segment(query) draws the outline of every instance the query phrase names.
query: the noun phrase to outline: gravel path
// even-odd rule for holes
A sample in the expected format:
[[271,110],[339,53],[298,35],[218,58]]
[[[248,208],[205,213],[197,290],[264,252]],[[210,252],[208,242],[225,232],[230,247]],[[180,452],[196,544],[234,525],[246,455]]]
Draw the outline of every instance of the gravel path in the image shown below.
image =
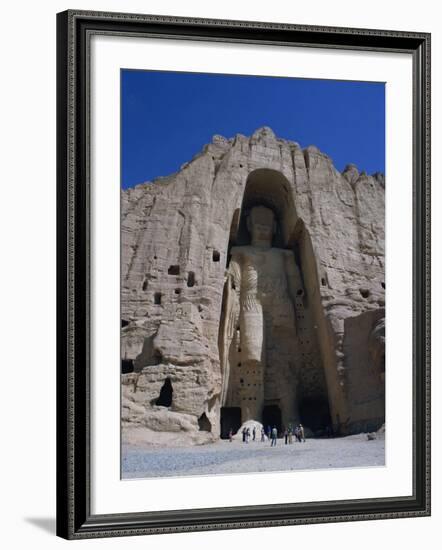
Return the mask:
[[286,446],[283,439],[278,439],[277,447],[270,447],[270,443],[252,442],[245,444],[239,441],[220,441],[216,443],[200,446],[173,448],[143,448],[135,446],[123,446],[122,478],[149,478],[156,477],[243,473],[352,467],[385,466],[385,439],[367,440],[366,434],[361,434],[342,438],[330,439],[309,439],[304,443],[295,443]]

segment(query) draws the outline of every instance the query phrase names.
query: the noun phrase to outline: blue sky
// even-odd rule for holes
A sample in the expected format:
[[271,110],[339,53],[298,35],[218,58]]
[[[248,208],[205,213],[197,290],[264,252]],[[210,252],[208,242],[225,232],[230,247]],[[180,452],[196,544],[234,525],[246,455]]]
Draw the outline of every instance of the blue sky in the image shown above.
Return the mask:
[[229,138],[239,133],[249,136],[259,127],[270,126],[278,137],[296,141],[303,147],[314,145],[332,158],[337,169],[341,170],[350,162],[369,173],[385,172],[385,87],[383,83],[304,79],[170,72],[121,70],[121,124],[122,186],[125,188],[176,172],[184,162],[189,161],[217,133]]

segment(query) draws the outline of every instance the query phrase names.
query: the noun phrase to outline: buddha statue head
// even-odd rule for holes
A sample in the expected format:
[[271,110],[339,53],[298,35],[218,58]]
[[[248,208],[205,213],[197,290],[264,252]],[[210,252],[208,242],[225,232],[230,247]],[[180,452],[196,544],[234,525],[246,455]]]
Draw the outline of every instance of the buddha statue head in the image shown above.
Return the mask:
[[251,242],[252,246],[264,248],[271,248],[273,235],[275,233],[276,225],[273,211],[267,207],[261,206],[254,206],[251,210],[247,219],[247,226],[251,236]]

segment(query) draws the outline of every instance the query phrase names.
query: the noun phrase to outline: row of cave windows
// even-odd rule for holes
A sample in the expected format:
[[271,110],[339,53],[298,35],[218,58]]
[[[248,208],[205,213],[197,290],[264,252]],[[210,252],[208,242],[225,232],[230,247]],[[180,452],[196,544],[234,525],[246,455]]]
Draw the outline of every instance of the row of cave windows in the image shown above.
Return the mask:
[[[168,274],[175,275],[179,275],[180,271],[180,269],[179,265],[171,265],[168,270]],[[219,262],[221,257],[221,256],[220,252],[214,249],[212,252],[212,261],[215,262]],[[154,256],[155,261],[157,258],[157,256]]]
[[[188,273],[187,282],[187,287],[191,287],[195,286],[196,281],[195,280],[195,274],[192,270]],[[179,266],[171,266],[168,271],[168,274],[177,275],[179,274]],[[147,291],[148,287],[148,281],[146,278],[143,283],[142,288],[143,291]],[[172,268],[177,268],[177,272],[171,272]]]
[[[168,274],[176,276],[180,274],[180,266],[176,264],[169,266],[168,270]],[[194,272],[190,271],[188,275],[187,282],[187,286],[192,288],[195,284],[195,276]],[[212,262],[220,262],[220,258],[221,256],[219,251],[213,249],[212,254]],[[364,289],[360,289],[360,293],[365,298],[369,296],[369,291]],[[321,279],[321,286],[327,286],[327,282],[324,276]],[[302,296],[304,291],[300,288],[297,292],[297,296]],[[143,283],[143,291],[147,290],[147,279]],[[385,283],[381,282],[382,289],[385,289]],[[156,259],[156,256],[153,257]]]
[[[247,386],[249,387],[251,386],[256,387],[258,387],[256,386],[261,387],[261,383],[253,383],[255,384],[248,383]],[[244,385],[244,379],[241,378],[240,380],[240,384],[243,385]]]
[[[369,290],[365,289],[360,289],[360,293],[362,297],[367,298],[368,298],[370,294]],[[321,285],[323,286],[327,286],[327,283],[325,277],[321,278]],[[381,282],[381,286],[384,290],[385,288],[385,283],[383,282]]]
[[[256,376],[256,371],[247,371],[244,373],[242,374]],[[241,367],[241,363],[240,362],[236,365],[239,367]],[[241,380],[241,384],[243,382],[242,378]]]
[[[195,286],[195,272],[189,271],[187,279],[187,286],[191,288],[191,287]],[[179,275],[180,271],[180,267],[177,265],[171,265],[168,270],[168,275]],[[161,293],[158,292],[154,294],[154,302],[157,306],[161,304]],[[363,298],[368,298],[370,295],[370,291],[367,289],[360,289],[360,293]],[[147,291],[148,285],[147,279],[143,282],[142,289],[143,291]],[[214,251],[214,261],[219,261],[219,252]],[[304,291],[300,288],[297,292],[297,296],[302,296]],[[174,291],[176,295],[181,293],[181,289],[178,288]],[[326,282],[324,278],[321,280],[322,286],[326,286]],[[381,282],[382,289],[385,289],[385,283]],[[300,302],[297,304],[300,308],[304,305]],[[299,316],[299,318],[305,318],[300,316]]]
[[[195,283],[194,273],[190,271],[187,284],[188,287],[193,287]],[[162,295],[159,291],[154,294],[154,305],[161,305],[161,301]],[[370,296],[370,291],[366,289],[360,289],[360,293],[362,297],[366,299]],[[178,295],[182,293],[180,288],[175,288],[174,293]],[[147,290],[147,280],[143,284],[143,291]],[[385,283],[381,283],[382,288],[385,289]],[[298,319],[304,319],[304,316],[298,316]],[[305,328],[300,330],[306,330]]]
[[[176,276],[180,275],[180,266],[176,264],[169,266],[168,271],[168,275],[172,275]],[[192,288],[195,284],[195,274],[193,271],[189,271],[187,279],[187,286]],[[212,254],[212,258],[213,262],[220,262],[220,254],[218,250],[213,250]],[[148,283],[147,278],[143,283],[143,291],[147,290]]]
[[[323,377],[317,374],[311,374],[308,378],[309,382],[312,383],[316,383],[321,380],[323,379]],[[247,387],[260,387],[263,385],[260,383],[249,383],[248,382]],[[240,378],[240,386],[245,387],[244,383],[244,379]],[[385,366],[384,369],[385,371]]]

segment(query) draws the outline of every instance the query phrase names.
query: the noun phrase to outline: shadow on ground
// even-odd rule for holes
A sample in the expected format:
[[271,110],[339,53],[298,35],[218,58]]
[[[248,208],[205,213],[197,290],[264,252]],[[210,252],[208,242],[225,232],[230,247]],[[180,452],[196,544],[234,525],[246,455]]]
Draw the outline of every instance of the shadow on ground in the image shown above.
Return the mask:
[[55,534],[56,530],[56,520],[53,516],[52,518],[47,517],[45,518],[24,518],[27,522],[51,534]]

